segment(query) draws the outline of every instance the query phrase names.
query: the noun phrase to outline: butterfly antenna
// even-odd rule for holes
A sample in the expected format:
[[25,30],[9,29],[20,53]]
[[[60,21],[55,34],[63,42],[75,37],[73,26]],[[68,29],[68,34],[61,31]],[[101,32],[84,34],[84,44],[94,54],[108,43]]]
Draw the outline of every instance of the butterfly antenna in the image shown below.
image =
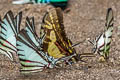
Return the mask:
[[82,41],[74,44],[73,43],[72,47],[78,46],[79,44],[84,42],[85,40]]
[[94,42],[90,40],[87,41],[94,45]]
[[83,42],[79,42],[77,43],[72,45],[72,47],[74,47],[80,44],[81,43]]

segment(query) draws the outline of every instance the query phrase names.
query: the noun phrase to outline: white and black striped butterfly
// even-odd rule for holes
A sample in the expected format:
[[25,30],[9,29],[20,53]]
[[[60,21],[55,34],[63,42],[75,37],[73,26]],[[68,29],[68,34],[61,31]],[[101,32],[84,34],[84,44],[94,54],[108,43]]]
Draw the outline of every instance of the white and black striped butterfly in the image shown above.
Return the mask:
[[94,53],[97,52],[98,53],[106,59],[108,59],[109,55],[110,45],[112,37],[113,27],[113,21],[114,17],[113,16],[113,12],[111,8],[109,8],[107,12],[106,20],[105,27],[105,31],[102,33],[97,37],[95,39],[92,43],[92,41],[88,41],[94,45],[93,51]]
[[21,20],[22,16],[22,12],[20,12],[17,16],[16,14],[15,18],[12,12],[13,11],[8,11],[4,17],[3,20],[0,20],[0,25],[1,29],[0,34],[0,54],[4,54],[5,55],[13,61],[13,53],[16,53],[17,52],[16,45],[16,37],[19,31]]

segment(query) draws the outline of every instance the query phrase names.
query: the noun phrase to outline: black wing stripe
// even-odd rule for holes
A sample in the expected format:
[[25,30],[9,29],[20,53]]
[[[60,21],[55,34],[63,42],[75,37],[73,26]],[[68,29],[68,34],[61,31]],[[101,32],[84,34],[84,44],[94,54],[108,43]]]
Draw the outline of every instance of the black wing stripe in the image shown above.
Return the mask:
[[[17,39],[21,42],[28,46],[29,47],[36,51],[36,53],[37,53],[43,58],[46,60],[38,51],[40,51],[36,49],[27,43],[19,37]],[[24,33],[24,35],[25,35],[25,34]]]
[[14,21],[14,17],[12,11],[11,10],[7,12],[4,18],[5,19],[6,19],[12,29],[12,30],[14,33],[15,34],[16,33],[14,29],[13,28],[15,25]]
[[[0,48],[0,50],[1,50],[7,54],[10,58],[12,58],[8,53],[6,50]],[[13,53],[10,54],[13,56]]]
[[[6,32],[7,30],[2,26],[1,24],[1,28],[5,30]],[[0,23],[3,24],[4,24],[4,23]],[[6,25],[7,24],[5,24],[5,25]]]
[[113,13],[112,8],[109,8],[107,13],[106,20],[106,26],[109,27],[110,27],[111,24],[112,26],[113,22]]
[[28,32],[23,29],[20,34],[21,35],[32,45],[36,50],[37,48],[37,47],[30,38],[28,34],[26,33]]
[[30,20],[27,16],[26,20],[26,24],[27,28],[31,31],[34,36],[37,42],[37,35],[35,29],[34,21],[34,17],[31,18],[32,22],[30,24]]
[[15,52],[17,51],[9,47],[4,45],[4,44],[0,42],[0,43],[2,46],[12,50],[12,51],[16,51]]
[[0,34],[3,34],[5,36],[7,35],[5,34],[1,31]]
[[22,19],[22,12],[18,12],[20,13],[17,15],[16,14],[15,21],[17,27],[14,27],[16,30],[17,31],[16,34],[19,33],[20,29],[20,27],[19,27],[21,23]]

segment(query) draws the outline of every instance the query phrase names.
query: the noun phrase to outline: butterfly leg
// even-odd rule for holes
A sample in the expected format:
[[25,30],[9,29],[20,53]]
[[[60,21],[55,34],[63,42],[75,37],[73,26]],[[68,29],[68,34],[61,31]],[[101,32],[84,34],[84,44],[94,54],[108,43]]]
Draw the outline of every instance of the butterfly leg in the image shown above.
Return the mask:
[[72,55],[63,57],[59,59],[55,62],[55,64],[59,63],[64,62],[70,65],[72,64],[72,62],[68,60],[73,59],[71,58],[77,55],[75,54]]

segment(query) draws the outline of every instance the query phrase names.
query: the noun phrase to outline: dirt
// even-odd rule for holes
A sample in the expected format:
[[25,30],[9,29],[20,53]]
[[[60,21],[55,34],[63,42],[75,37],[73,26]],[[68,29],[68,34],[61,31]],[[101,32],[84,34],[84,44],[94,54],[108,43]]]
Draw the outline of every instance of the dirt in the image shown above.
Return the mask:
[[[0,55],[0,80],[120,80],[120,32],[120,6],[120,1],[118,0],[69,0],[69,4],[68,7],[71,11],[67,13],[64,12],[64,19],[65,31],[67,35],[72,42],[75,43],[81,41],[80,45],[75,47],[76,50],[79,54],[91,52],[92,46],[87,40],[90,39],[94,40],[93,39],[102,32],[103,32],[105,23],[107,9],[111,7],[113,9],[114,13],[114,19],[115,17],[114,24],[114,28],[110,53],[110,57],[108,62],[100,63],[98,59],[100,55],[95,55],[95,57],[83,57],[86,62],[86,63],[80,61],[69,66],[69,65],[65,67],[61,68],[47,69],[41,72],[27,75],[20,74],[19,70],[20,66],[19,61],[16,55],[15,55],[17,63],[9,61],[9,60],[6,56],[2,55]],[[2,19],[7,11],[11,10],[16,14],[21,11],[23,12],[23,18],[21,26],[22,29],[25,25],[25,18],[28,16],[35,16],[35,20],[36,30],[39,35],[39,31],[41,23],[43,16],[48,9],[53,7],[50,5],[41,4],[37,5],[30,4],[22,5],[14,5],[12,4],[12,0],[0,0],[0,17],[1,15]]]

